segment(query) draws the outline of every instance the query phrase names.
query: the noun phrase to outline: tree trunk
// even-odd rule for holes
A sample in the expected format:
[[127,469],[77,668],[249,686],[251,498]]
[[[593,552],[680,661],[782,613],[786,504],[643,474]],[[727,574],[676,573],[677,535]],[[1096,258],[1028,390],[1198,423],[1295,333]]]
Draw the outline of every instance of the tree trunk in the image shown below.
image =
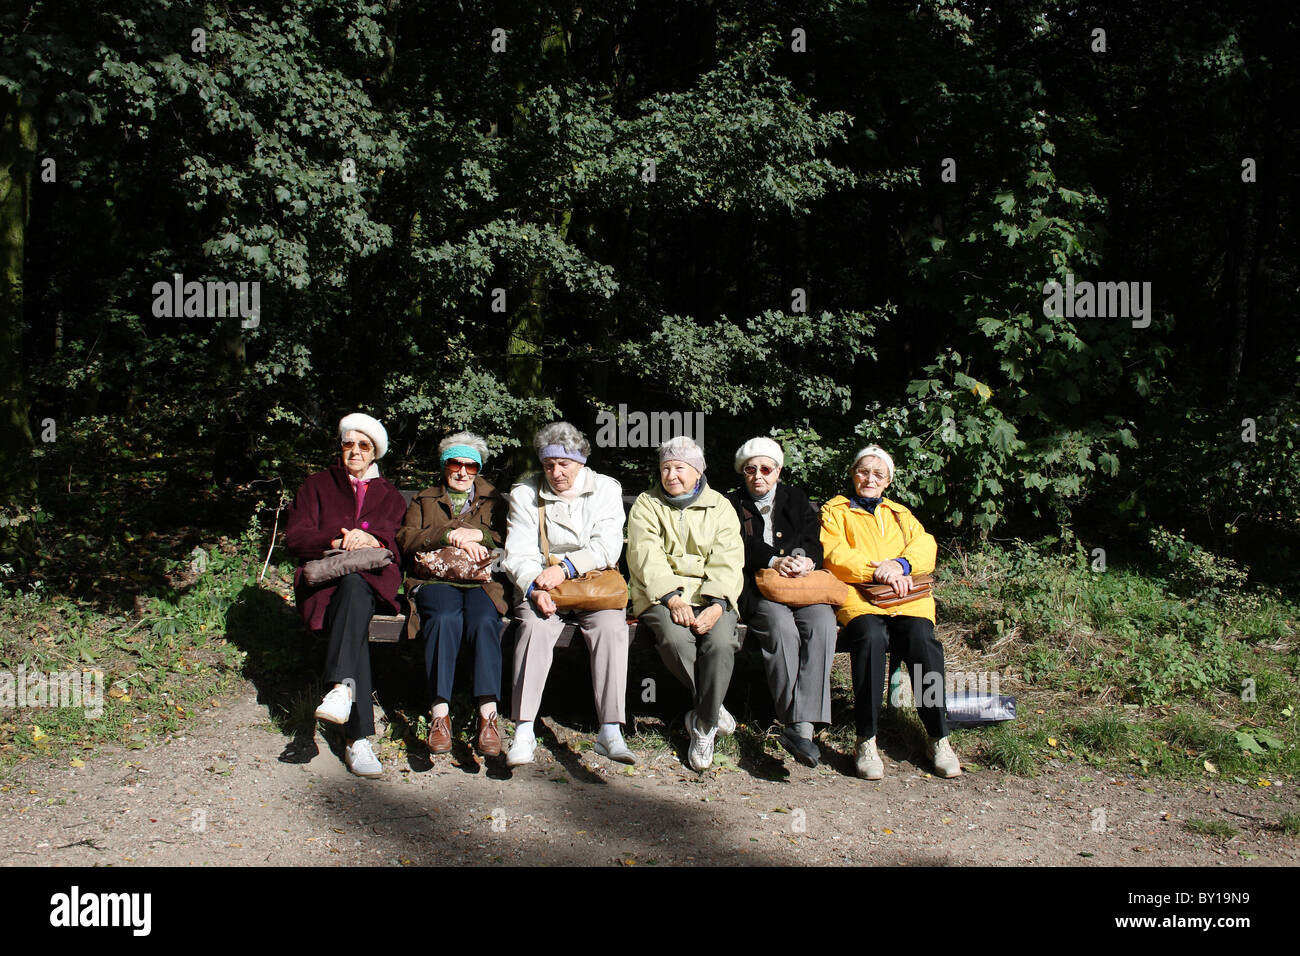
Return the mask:
[[0,290],[0,489],[8,496],[35,490],[34,473],[30,466],[30,452],[34,444],[29,417],[29,401],[26,391],[23,362],[24,250],[36,145],[35,113],[32,104],[20,102],[13,94],[0,94],[0,266],[3,270],[3,286]]

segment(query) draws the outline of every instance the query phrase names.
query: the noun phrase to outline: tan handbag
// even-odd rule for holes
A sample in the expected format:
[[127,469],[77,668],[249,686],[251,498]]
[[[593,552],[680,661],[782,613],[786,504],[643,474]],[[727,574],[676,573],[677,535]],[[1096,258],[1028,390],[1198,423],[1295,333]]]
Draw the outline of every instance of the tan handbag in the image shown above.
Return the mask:
[[933,574],[921,574],[912,576],[913,589],[903,596],[898,596],[889,584],[855,585],[861,595],[874,606],[882,608],[891,608],[923,598],[932,596],[935,582]]
[[767,600],[793,607],[801,607],[818,604],[841,605],[849,598],[849,587],[826,569],[815,570],[801,577],[782,576],[775,568],[764,568],[755,573],[755,583],[761,595]]
[[[615,569],[601,569],[588,572],[576,578],[567,579],[549,592],[558,610],[583,610],[588,611],[625,609],[628,602],[628,587],[621,574]],[[545,503],[539,496],[538,508],[540,545],[548,567],[560,563],[561,559],[550,554],[548,538],[545,528]]]

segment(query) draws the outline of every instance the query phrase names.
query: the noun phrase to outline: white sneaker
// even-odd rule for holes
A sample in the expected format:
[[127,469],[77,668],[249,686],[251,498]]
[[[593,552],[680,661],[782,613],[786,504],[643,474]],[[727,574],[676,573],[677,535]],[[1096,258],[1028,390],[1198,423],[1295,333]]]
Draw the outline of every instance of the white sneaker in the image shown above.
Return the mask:
[[855,767],[857,776],[869,780],[879,780],[883,778],[883,762],[878,753],[875,736],[870,738],[859,738],[857,742],[855,760]]
[[699,731],[696,714],[693,710],[687,712],[685,720],[686,727],[691,737],[691,742],[688,752],[688,760],[691,767],[699,773],[711,768],[713,760],[715,736],[718,731],[718,727],[711,728],[707,734]]
[[952,748],[947,737],[931,739],[927,742],[927,752],[933,764],[937,775],[944,778],[953,778],[962,774],[959,761]]
[[350,689],[346,685],[337,684],[326,695],[315,712],[315,718],[329,722],[341,725],[346,723],[350,715],[353,701]]
[[524,735],[516,732],[510,748],[506,756],[506,763],[508,767],[515,767],[532,763],[537,743],[535,735],[531,734]]
[[631,765],[635,765],[637,761],[635,756],[627,746],[621,732],[608,737],[598,735],[594,742],[593,749],[595,753],[614,761]]
[[372,778],[381,776],[383,771],[382,765],[375,753],[370,742],[367,738],[362,738],[348,745],[345,749],[345,761],[350,771],[359,776]]
[[724,736],[732,735],[735,731],[737,726],[736,719],[720,704],[719,711],[717,729],[718,734]]

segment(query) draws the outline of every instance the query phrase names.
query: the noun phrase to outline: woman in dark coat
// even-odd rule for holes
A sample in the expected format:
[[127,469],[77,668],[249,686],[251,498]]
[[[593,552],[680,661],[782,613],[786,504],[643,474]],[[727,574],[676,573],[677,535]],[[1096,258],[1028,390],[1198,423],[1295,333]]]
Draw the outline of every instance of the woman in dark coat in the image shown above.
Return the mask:
[[[404,498],[394,486],[380,475],[375,462],[386,453],[388,441],[384,426],[369,415],[354,413],[340,420],[341,455],[327,470],[309,476],[299,489],[287,517],[285,544],[300,564],[295,576],[295,601],[309,629],[325,631],[328,638],[325,683],[332,686],[316,712],[317,718],[344,726],[347,739],[344,758],[351,772],[368,777],[380,776],[383,769],[367,737],[375,733],[368,637],[370,618],[378,611],[396,614],[401,565],[396,534],[405,510]],[[304,581],[302,564],[322,557],[328,549],[387,548],[394,560],[381,568],[348,574],[312,588]]]
[[765,599],[756,588],[755,574],[763,568],[774,568],[783,576],[800,577],[822,566],[819,516],[803,492],[779,481],[784,455],[778,443],[762,436],[744,443],[735,455],[735,467],[746,483],[727,496],[738,513],[745,550],[744,585],[739,606],[741,616],[761,648],[766,676],[783,729],[779,741],[801,762],[812,767],[818,765],[820,752],[812,738],[815,723],[831,722],[830,676],[837,634],[834,608],[826,603],[795,608]]
[[421,491],[410,504],[398,533],[398,542],[407,558],[406,590],[412,604],[407,633],[425,637],[425,659],[431,705],[427,746],[432,754],[448,753],[453,748],[449,708],[456,663],[462,642],[468,645],[474,657],[473,694],[479,707],[477,747],[483,756],[498,756],[502,750],[497,718],[497,702],[502,680],[502,616],[506,611],[503,583],[492,577],[485,583],[426,579],[413,574],[415,554],[450,547],[463,550],[471,561],[481,561],[503,544],[508,503],[479,472],[488,454],[486,443],[474,433],[461,432],[444,439],[439,446],[439,458],[443,471],[443,483]]

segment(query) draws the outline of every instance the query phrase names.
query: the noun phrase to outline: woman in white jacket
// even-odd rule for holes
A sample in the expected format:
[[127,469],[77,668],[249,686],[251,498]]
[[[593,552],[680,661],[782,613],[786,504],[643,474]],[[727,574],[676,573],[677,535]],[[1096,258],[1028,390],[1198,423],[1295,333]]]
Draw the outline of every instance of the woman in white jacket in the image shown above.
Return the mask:
[[[597,569],[616,568],[623,545],[624,514],[620,483],[585,466],[591,445],[579,430],[567,422],[555,422],[540,429],[533,440],[543,473],[530,475],[511,489],[503,568],[523,596],[512,613],[518,622],[514,658],[513,718],[516,723],[515,737],[506,759],[510,767],[532,762],[536,744],[533,727],[552,660],[554,647],[566,623],[577,623],[590,650],[593,691],[601,727],[594,746],[596,753],[627,764],[637,762],[622,736],[627,673],[628,637],[625,609],[558,612],[550,592],[564,581]],[[548,547],[554,563],[548,566],[540,546],[539,511],[544,504]]]

